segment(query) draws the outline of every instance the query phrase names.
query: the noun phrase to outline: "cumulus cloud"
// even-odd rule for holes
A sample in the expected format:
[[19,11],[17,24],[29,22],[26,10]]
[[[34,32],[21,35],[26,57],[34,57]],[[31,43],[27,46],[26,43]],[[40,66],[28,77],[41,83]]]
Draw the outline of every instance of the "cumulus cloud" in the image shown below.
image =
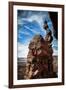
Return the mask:
[[18,58],[27,58],[28,50],[28,45],[24,45],[20,43],[18,43],[17,52],[18,50]]

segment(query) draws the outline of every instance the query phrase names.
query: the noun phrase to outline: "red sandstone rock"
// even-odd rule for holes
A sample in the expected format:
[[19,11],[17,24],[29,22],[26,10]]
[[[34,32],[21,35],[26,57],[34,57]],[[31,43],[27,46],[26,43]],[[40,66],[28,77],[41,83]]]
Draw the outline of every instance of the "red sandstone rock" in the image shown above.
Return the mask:
[[27,56],[27,60],[26,69],[25,79],[32,79],[41,78],[45,78],[52,77],[53,73],[53,65],[52,62],[53,64],[53,59],[52,55],[53,51],[51,46],[50,48],[46,40],[44,40],[44,38],[40,35],[36,35],[32,40],[29,45],[29,51]]

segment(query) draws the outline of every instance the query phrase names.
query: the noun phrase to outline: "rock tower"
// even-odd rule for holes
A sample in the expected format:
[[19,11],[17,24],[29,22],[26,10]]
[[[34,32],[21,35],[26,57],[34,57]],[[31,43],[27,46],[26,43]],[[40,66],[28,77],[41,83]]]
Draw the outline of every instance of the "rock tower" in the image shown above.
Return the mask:
[[44,39],[41,35],[35,35],[33,39],[30,41],[29,46],[29,51],[27,57],[26,70],[24,78],[27,79],[34,79],[45,78],[49,78],[53,77],[53,59],[52,55],[53,51],[51,45],[50,48],[48,43],[50,43],[45,40]]

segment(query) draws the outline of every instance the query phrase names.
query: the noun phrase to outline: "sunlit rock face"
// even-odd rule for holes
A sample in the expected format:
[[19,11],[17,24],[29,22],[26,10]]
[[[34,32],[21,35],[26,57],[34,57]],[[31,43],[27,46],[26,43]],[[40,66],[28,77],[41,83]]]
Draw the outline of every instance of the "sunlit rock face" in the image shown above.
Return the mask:
[[48,44],[41,35],[35,35],[34,37],[29,44],[29,51],[27,57],[26,72],[24,78],[26,79],[30,79],[45,78],[49,78],[53,77],[53,59],[52,54],[53,52],[52,47],[49,47]]

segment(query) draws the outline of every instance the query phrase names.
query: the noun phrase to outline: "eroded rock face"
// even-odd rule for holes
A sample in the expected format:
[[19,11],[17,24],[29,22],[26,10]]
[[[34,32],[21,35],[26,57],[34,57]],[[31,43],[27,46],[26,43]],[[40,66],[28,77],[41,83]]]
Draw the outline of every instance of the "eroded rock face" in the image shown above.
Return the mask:
[[26,78],[24,79],[30,79],[45,78],[52,77],[53,75],[53,64],[52,66],[53,60],[52,54],[53,52],[52,47],[49,47],[49,45],[47,41],[45,40],[44,39],[41,35],[38,35],[34,36],[34,37],[30,43],[29,46],[29,51],[27,57],[26,72],[24,77]]

